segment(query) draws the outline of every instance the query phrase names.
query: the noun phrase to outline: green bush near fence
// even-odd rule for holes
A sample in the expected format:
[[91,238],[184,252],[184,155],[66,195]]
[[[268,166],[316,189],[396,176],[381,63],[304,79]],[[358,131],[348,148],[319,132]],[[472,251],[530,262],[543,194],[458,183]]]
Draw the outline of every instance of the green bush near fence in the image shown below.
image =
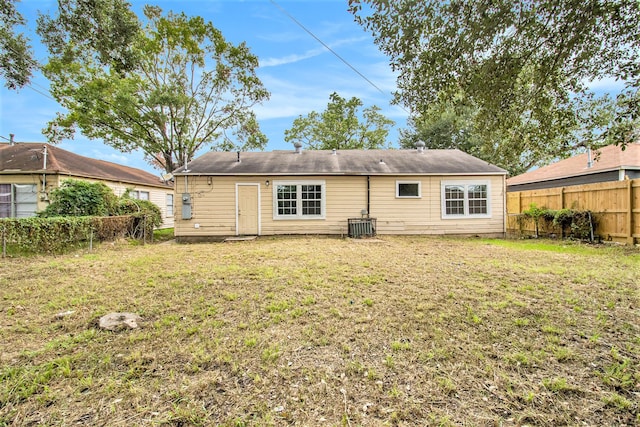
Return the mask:
[[535,236],[556,234],[563,238],[572,238],[591,241],[595,238],[594,231],[597,225],[596,221],[591,211],[585,210],[566,209],[554,210],[532,204],[529,208],[517,216],[518,224],[522,234],[528,223],[533,223]]

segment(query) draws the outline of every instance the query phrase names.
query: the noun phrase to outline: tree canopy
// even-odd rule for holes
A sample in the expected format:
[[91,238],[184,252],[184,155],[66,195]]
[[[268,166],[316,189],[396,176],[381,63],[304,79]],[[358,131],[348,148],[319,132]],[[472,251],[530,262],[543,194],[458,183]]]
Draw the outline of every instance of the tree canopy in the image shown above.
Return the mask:
[[[472,129],[477,140],[495,146],[495,150],[483,150],[486,154],[511,159],[505,166],[512,172],[570,154],[571,150],[585,142],[578,139],[586,133],[595,135],[596,123],[599,127],[597,144],[615,142],[625,145],[638,137],[638,88],[640,80],[640,4],[635,1],[570,0],[563,2],[548,0],[517,2],[503,0],[449,1],[429,0],[417,2],[412,0],[350,0],[350,9],[358,23],[371,32],[378,47],[389,56],[392,68],[399,73],[396,101],[409,107],[419,123],[422,116],[432,116],[435,108],[466,114],[471,109]],[[589,88],[590,81],[607,78],[626,82],[626,89],[617,94],[617,99],[595,99]],[[599,119],[586,124],[582,109],[587,104],[607,106],[608,115],[596,114]],[[608,124],[600,122],[604,116],[610,117]],[[523,156],[524,162],[516,162],[518,156]]]
[[219,30],[201,17],[187,17],[184,13],[163,15],[161,8],[145,6],[145,24],[136,17],[125,0],[64,0],[65,7],[60,7],[57,16],[41,16],[38,21],[38,31],[50,53],[49,61],[43,68],[44,75],[51,81],[51,94],[68,112],[59,114],[44,130],[51,142],[72,137],[77,127],[86,137],[99,139],[123,152],[141,149],[152,164],[170,172],[205,146],[222,150],[263,148],[267,140],[259,128],[252,107],[268,98],[269,94],[255,74],[259,61],[244,43],[235,45],[227,41]]
[[34,70],[38,66],[36,62],[33,58],[33,53],[27,37],[17,31],[17,27],[25,24],[24,17],[16,10],[16,3],[20,0],[5,0],[0,3],[0,75],[4,81],[4,86],[10,89],[17,89],[22,87],[29,83]]
[[306,117],[300,116],[294,120],[292,128],[285,131],[285,141],[294,143],[298,142],[310,149],[322,150],[341,149],[373,149],[385,147],[389,145],[386,139],[389,132],[389,128],[396,123],[379,113],[380,108],[376,106],[364,108],[360,118],[358,113],[363,104],[361,100],[355,97],[348,100],[334,92],[330,96],[330,100],[325,111],[319,113],[315,111],[310,112]]

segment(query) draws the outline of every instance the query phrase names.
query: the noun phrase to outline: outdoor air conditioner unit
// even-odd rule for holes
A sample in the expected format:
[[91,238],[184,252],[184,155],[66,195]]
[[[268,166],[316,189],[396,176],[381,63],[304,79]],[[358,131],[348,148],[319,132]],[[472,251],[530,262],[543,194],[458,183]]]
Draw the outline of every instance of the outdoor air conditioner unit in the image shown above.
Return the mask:
[[374,237],[376,234],[376,218],[348,218],[348,236],[353,238],[370,237]]

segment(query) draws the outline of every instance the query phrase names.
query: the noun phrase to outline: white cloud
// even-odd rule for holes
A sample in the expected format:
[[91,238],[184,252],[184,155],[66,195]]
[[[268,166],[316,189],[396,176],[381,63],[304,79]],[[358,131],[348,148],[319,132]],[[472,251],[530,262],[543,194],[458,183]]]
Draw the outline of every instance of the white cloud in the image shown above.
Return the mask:
[[[319,47],[308,50],[301,54],[292,54],[281,57],[270,57],[260,61],[260,67],[263,68],[283,65],[297,62],[324,54],[329,54],[334,55],[326,47],[318,43]],[[330,49],[335,51],[338,47],[343,46],[350,45],[364,41],[369,39],[362,37],[358,37],[356,38],[350,38],[339,40],[330,44],[327,43]]]
[[315,49],[306,52],[302,54],[293,54],[278,58],[267,58],[264,60],[260,60],[260,68],[264,68],[277,66],[295,63],[300,61],[314,57],[320,55],[324,53],[325,49]]

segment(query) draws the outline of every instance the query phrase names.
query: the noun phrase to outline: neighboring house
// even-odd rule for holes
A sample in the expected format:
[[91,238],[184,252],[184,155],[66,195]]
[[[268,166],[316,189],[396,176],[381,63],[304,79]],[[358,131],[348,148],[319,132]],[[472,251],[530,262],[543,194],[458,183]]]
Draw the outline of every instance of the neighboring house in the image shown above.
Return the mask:
[[561,187],[612,181],[620,181],[626,178],[631,179],[640,178],[640,143],[628,144],[624,150],[619,146],[611,145],[595,150],[590,150],[585,153],[560,161],[511,178],[507,179],[507,191],[511,192]]
[[65,179],[75,179],[96,182],[102,182],[112,189],[117,196],[122,196],[128,189],[133,197],[150,201],[158,205],[162,213],[163,223],[162,227],[173,227],[173,210],[174,200],[173,185],[166,185],[159,177],[140,169],[128,167],[105,161],[84,157],[45,143],[13,143],[11,144],[0,144],[0,217],[29,217],[46,208],[49,202],[49,191],[60,186]]
[[348,220],[370,217],[375,224],[377,234],[456,234],[502,236],[505,232],[505,170],[457,150],[376,150],[302,151],[298,147],[295,151],[253,152],[208,152],[174,172],[176,199],[175,235],[180,241],[217,239],[225,236],[299,234],[344,235],[348,233]]

